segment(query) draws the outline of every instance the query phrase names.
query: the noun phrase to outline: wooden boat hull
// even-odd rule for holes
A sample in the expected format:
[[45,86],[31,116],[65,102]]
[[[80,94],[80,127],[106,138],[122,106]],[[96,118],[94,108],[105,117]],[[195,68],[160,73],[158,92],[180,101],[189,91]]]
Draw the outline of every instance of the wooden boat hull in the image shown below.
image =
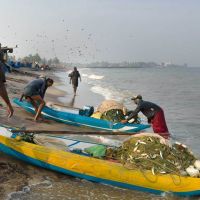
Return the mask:
[[181,196],[191,196],[200,195],[200,178],[184,177],[179,176],[175,175],[154,175],[149,171],[143,172],[139,170],[129,170],[122,166],[121,164],[99,159],[64,151],[37,145],[21,141],[17,141],[16,139],[10,138],[0,135],[0,151],[24,161],[40,167],[46,168],[58,172],[76,177],[85,179],[91,181],[107,184],[119,187],[148,192],[160,195],[166,192],[170,192],[176,195]]
[[[66,112],[59,111],[45,106],[42,111],[42,114],[45,118],[53,120],[67,124],[77,126],[86,126],[92,128],[99,129],[107,131],[119,132],[129,132],[131,133],[140,131],[150,127],[150,125],[146,124],[132,124],[126,123],[128,124],[117,123],[113,123],[109,121],[83,116],[77,114]],[[35,110],[30,103],[29,103],[25,101],[19,101],[19,99],[14,97],[13,102],[27,111],[32,113],[35,114]]]

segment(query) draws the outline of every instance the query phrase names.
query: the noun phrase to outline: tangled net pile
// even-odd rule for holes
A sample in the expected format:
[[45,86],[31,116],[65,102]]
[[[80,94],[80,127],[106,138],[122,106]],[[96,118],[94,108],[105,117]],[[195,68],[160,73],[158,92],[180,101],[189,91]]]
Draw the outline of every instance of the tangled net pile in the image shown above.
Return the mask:
[[194,156],[192,152],[184,145],[177,143],[170,145],[162,144],[159,138],[147,136],[142,137],[133,137],[127,141],[123,143],[123,145],[117,148],[108,148],[106,152],[106,157],[110,159],[115,159],[120,161],[126,168],[131,169],[151,170],[153,175],[159,173],[163,174],[167,173],[171,173],[179,175],[188,175],[186,171],[189,166],[193,165],[196,160],[197,160]]

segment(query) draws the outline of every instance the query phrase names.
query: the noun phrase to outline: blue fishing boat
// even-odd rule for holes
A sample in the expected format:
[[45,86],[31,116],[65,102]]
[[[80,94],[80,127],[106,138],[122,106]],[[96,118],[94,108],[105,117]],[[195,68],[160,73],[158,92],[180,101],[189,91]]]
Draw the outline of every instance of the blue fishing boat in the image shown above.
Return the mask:
[[[106,131],[121,132],[129,132],[131,133],[140,131],[150,127],[150,125],[146,124],[138,124],[128,123],[124,124],[120,123],[113,123],[113,122],[100,119],[98,119],[82,115],[78,113],[74,113],[74,111],[69,109],[69,111],[62,111],[45,106],[43,109],[41,114],[42,114],[44,118],[54,120],[58,122],[61,122],[69,125],[80,126],[84,126],[88,127],[102,130]],[[27,111],[33,114],[35,114],[35,110],[31,104],[29,102],[25,101],[21,101],[17,98],[13,98],[13,102]]]

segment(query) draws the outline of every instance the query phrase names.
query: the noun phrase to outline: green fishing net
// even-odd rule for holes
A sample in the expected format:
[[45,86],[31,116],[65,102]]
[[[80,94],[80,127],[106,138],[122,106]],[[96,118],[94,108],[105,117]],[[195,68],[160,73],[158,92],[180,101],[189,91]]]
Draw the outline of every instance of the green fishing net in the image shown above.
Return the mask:
[[101,117],[101,119],[109,121],[116,123],[120,122],[120,121],[125,119],[125,117],[122,110],[118,109],[112,109],[110,110],[109,110],[103,113]]
[[126,168],[131,169],[151,170],[153,174],[159,173],[163,173],[163,174],[167,173],[180,174],[188,167],[193,164],[196,159],[192,153],[184,146],[180,144],[174,144],[170,146],[160,143],[160,139],[155,137],[145,136],[140,138],[136,137],[133,137],[129,140],[123,143],[123,145],[118,148],[108,148],[106,152],[106,158],[111,159],[115,159],[121,162]]
[[[125,119],[125,115],[124,115],[122,110],[120,109],[113,109],[109,110],[105,112],[102,114],[101,119],[113,122],[113,123],[117,123],[120,122],[122,122],[120,121]],[[135,123],[137,124],[141,123],[141,121],[139,117],[137,116],[135,116],[133,122],[131,123]]]

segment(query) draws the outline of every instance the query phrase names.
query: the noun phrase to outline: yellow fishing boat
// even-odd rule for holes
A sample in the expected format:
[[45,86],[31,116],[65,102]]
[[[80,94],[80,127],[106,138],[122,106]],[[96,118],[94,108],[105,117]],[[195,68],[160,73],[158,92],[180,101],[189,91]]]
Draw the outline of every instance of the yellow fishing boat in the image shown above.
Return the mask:
[[[68,151],[60,150],[51,147],[47,147],[34,144],[22,141],[18,141],[16,138],[12,138],[8,135],[0,133],[0,151],[24,161],[40,167],[46,168],[52,170],[65,174],[95,182],[112,185],[114,186],[147,192],[156,194],[161,195],[166,192],[170,192],[175,195],[182,196],[193,196],[200,195],[200,178],[185,177],[181,176],[165,174],[153,175],[151,171],[130,170],[125,168],[122,164],[113,162],[112,161],[99,159],[84,155]],[[79,143],[79,141],[67,141],[69,145],[68,146]],[[92,145],[91,142],[87,144]]]

